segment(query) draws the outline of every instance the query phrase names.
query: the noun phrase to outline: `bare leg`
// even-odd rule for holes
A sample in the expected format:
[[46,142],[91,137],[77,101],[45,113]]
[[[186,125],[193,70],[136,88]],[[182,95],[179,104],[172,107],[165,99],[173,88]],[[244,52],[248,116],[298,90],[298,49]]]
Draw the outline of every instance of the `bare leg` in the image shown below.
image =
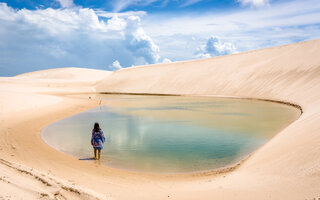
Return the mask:
[[99,148],[98,153],[98,160],[100,160],[100,158],[101,150]]
[[97,157],[96,154],[97,150],[95,148],[94,151],[94,157],[95,161]]

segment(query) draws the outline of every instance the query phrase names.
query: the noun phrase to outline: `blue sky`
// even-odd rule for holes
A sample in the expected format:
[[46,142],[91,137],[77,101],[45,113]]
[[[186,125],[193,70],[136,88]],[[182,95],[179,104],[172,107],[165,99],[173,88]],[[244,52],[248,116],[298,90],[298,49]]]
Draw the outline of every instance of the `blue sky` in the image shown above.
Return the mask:
[[99,0],[77,0],[71,1],[67,0],[63,1],[36,0],[8,0],[6,1],[0,1],[7,3],[11,7],[19,9],[25,8],[34,10],[40,8],[44,9],[49,7],[53,8],[57,8],[62,7],[64,3],[69,4],[65,2],[73,2],[74,5],[84,7],[84,8],[101,9],[107,11],[122,12],[126,11],[139,10],[143,10],[149,13],[166,12],[180,12],[193,11],[196,9],[197,11],[206,10],[215,10],[233,7],[238,7],[242,2],[231,0],[119,0],[115,1]]
[[14,0],[4,1],[0,0],[0,76],[11,76],[26,72],[51,68],[66,67],[83,67],[108,70],[114,70],[135,65],[141,65],[195,59],[218,56],[313,39],[320,38],[320,0],[227,0],[223,1],[213,0],[120,0],[116,1],[96,0]]

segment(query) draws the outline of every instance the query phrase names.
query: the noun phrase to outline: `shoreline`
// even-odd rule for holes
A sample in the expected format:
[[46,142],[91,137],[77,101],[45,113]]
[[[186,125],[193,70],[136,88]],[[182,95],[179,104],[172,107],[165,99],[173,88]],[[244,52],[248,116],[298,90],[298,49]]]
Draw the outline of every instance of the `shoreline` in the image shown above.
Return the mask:
[[231,96],[213,95],[199,95],[181,94],[175,94],[157,93],[134,93],[116,92],[98,92],[100,93],[94,93],[97,94],[124,95],[129,95],[148,96],[174,96],[193,97],[205,97],[222,98],[241,99],[248,100],[252,100],[269,102],[283,104],[291,106],[296,108],[300,110],[301,113],[300,116],[303,114],[303,110],[301,106],[295,103],[289,102],[290,101],[285,101],[273,99],[254,98],[250,97]]
[[[126,176],[139,177],[150,179],[158,178],[169,181],[172,180],[177,179],[181,181],[186,180],[202,178],[208,177],[217,177],[225,175],[235,171],[245,163],[249,158],[266,145],[275,137],[281,132],[289,126],[301,118],[301,113],[298,118],[282,130],[277,133],[264,144],[260,146],[260,147],[237,162],[220,168],[200,171],[191,172],[173,173],[163,173],[143,172],[112,167],[102,164],[98,164],[102,170],[108,170],[117,172],[122,174]],[[45,142],[42,137],[42,131],[49,125],[56,122],[88,110],[96,108],[101,105],[97,103],[101,100],[97,99],[89,99],[85,98],[85,102],[81,104],[76,106],[82,109],[71,109],[72,111],[66,115],[62,112],[58,113],[63,113],[63,117],[59,117],[58,119],[51,120],[42,125],[40,130],[37,131],[37,134],[40,138],[42,143],[43,143],[57,153],[65,156],[74,158],[80,162],[84,162],[81,160],[79,158],[56,149]],[[289,104],[277,101],[264,99],[245,98],[239,97],[234,97],[216,96],[212,95],[208,96],[196,95],[173,95],[175,94],[167,95],[164,94],[155,96],[190,96],[194,97],[223,98],[231,98],[248,100],[269,101],[274,103],[278,103],[292,106],[289,102]],[[84,98],[79,97],[75,97],[72,95],[77,95],[90,94],[95,95],[100,93],[73,93],[68,94],[57,94],[54,96],[63,97],[68,97],[72,96],[73,99],[84,100]],[[94,165],[98,162],[84,161],[91,165]],[[147,94],[154,97],[154,94]],[[128,93],[123,93],[124,96]],[[144,94],[136,94],[139,95],[146,95]],[[59,107],[64,105],[62,103]]]
[[[31,72],[27,77],[0,78],[0,106],[2,110],[0,114],[0,197],[9,196],[13,199],[38,199],[42,198],[73,199],[151,199],[155,200],[172,199],[239,199],[243,200],[258,199],[310,199],[319,198],[320,176],[320,149],[319,145],[320,139],[319,131],[320,127],[320,56],[320,40],[316,40],[235,55],[189,62],[164,64],[109,73],[104,74],[100,71],[89,70],[93,74],[101,74],[101,80],[94,79],[82,80],[88,70],[67,69],[69,70],[58,69],[52,70],[59,79],[42,78],[41,71],[34,77]],[[98,101],[70,97],[65,94],[89,93],[93,92],[142,93],[166,93],[210,96],[236,96],[285,101],[300,106],[303,111],[299,118],[277,134],[233,171],[219,175],[169,177],[171,176],[143,175],[110,168],[94,163],[80,161],[76,158],[62,153],[47,145],[41,138],[41,129],[53,122],[99,105]],[[72,79],[72,74],[81,74],[76,78]],[[3,160],[8,164],[14,168],[3,164]],[[71,75],[64,79],[66,73]]]
[[[75,94],[64,94],[65,96],[69,96],[80,95],[79,99],[88,99],[81,96],[84,95],[89,95],[87,96],[100,94],[113,95],[126,95],[149,96],[167,96],[195,97],[221,98],[233,99],[250,100],[268,102],[282,104],[293,107],[300,110],[300,114],[298,118],[278,132],[273,135],[266,143],[262,145],[257,149],[249,154],[245,156],[240,160],[236,162],[223,167],[221,167],[214,169],[202,170],[198,171],[186,172],[165,173],[147,172],[138,171],[125,169],[121,168],[112,167],[107,165],[101,164],[104,166],[111,169],[120,170],[124,172],[133,173],[143,176],[143,175],[150,176],[159,176],[175,178],[176,177],[190,177],[209,176],[213,176],[211,175],[217,176],[229,173],[237,169],[257,151],[272,140],[274,137],[285,129],[300,118],[303,113],[302,107],[296,104],[288,102],[278,100],[268,99],[263,99],[242,97],[230,96],[203,95],[198,95],[178,94],[180,95],[172,94],[163,94],[141,93],[79,93]],[[53,147],[46,143],[42,136],[43,131],[46,127],[55,122],[52,122],[42,129],[40,133],[42,140],[49,146],[58,151],[62,153],[70,156],[70,154],[61,151]],[[100,106],[100,103],[99,106],[91,108],[90,109],[96,108]],[[93,163],[92,161],[88,161],[86,162]],[[100,99],[96,99],[97,102]],[[85,110],[84,112],[89,111]],[[71,156],[78,158],[72,155]],[[75,115],[80,113],[76,113]],[[90,98],[93,99],[95,98]]]

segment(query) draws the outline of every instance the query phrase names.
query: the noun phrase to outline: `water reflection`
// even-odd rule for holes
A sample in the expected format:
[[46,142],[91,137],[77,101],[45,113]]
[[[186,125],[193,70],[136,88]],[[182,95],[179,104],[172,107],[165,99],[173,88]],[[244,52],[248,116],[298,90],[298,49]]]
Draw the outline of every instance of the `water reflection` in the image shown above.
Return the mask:
[[95,98],[103,98],[107,101],[106,105],[68,118],[49,125],[43,132],[42,136],[48,144],[61,151],[83,158],[90,158],[92,151],[90,144],[91,130],[95,121],[99,122],[107,138],[106,144],[102,152],[102,163],[114,167],[140,171],[163,172],[186,172],[204,170],[222,167],[238,161],[262,145],[271,137],[297,118],[300,114],[299,110],[285,105],[267,102],[232,99],[209,98],[151,96],[117,95],[99,95]]

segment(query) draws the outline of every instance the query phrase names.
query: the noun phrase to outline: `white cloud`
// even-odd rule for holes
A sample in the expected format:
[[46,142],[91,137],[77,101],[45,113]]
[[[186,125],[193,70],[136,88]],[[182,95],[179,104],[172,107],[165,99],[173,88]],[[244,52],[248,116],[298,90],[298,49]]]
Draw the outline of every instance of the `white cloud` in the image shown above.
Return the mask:
[[74,4],[73,0],[55,0],[60,3],[61,7],[66,8],[73,7],[74,5]]
[[[178,1],[176,0],[167,0],[163,1],[159,0],[115,0],[117,1],[113,1],[112,4],[114,12],[118,12],[126,9],[131,6],[147,6],[153,3],[157,2],[161,2],[162,4],[162,6],[166,6],[170,1],[176,2]],[[186,7],[197,3],[204,0],[183,0],[177,2],[180,3],[180,6],[178,7]]]
[[[294,0],[290,1],[271,1],[271,6],[263,6],[258,9],[253,9],[249,7],[235,9],[231,12],[215,12],[201,13],[191,12],[171,15],[167,13],[163,14],[148,14],[144,11],[112,12],[98,11],[86,8],[76,7],[61,9],[15,10],[0,2],[0,76],[7,72],[13,74],[53,67],[63,67],[67,66],[99,68],[104,69],[116,60],[124,67],[162,62],[167,58],[173,61],[194,59],[198,56],[213,56],[212,52],[207,47],[208,39],[213,33],[223,38],[222,44],[226,43],[235,44],[238,52],[284,44],[305,40],[319,38],[320,34],[320,7],[319,0]],[[155,2],[154,0],[135,0],[131,1],[122,1],[123,5],[146,5]],[[232,49],[232,46],[220,45],[220,48]],[[178,1],[180,5],[189,1]],[[197,54],[194,53],[198,47]],[[191,3],[197,0],[190,0]],[[122,7],[121,10],[129,7]]]
[[166,58],[165,57],[162,61],[162,63],[171,63],[172,61],[170,59]]
[[96,11],[97,12],[95,13],[99,16],[108,18],[116,16],[121,17],[137,16],[141,17],[146,15],[147,13],[144,11],[134,11],[120,12],[122,13],[116,12],[108,12],[100,10]]
[[254,7],[261,7],[267,5],[269,5],[269,0],[236,0],[239,2],[243,5],[248,5]]
[[144,60],[137,59],[135,63],[139,65],[151,63],[156,63],[158,62],[160,57],[158,53],[160,52],[159,48],[140,26],[140,18],[136,16],[129,16],[127,22],[127,29],[126,34],[127,46],[133,53],[134,51],[138,58],[144,57]]
[[274,1],[272,5],[263,7],[259,9],[244,8],[236,10],[232,12],[208,13],[190,13],[183,15],[176,15],[172,16],[157,14],[150,14],[141,22],[144,28],[157,44],[161,50],[160,55],[174,61],[192,59],[196,58],[194,53],[200,44],[206,44],[208,38],[213,33],[222,37],[224,40],[236,45],[238,52],[245,51],[290,43],[318,38],[320,35],[320,5],[317,0],[307,0],[301,1],[298,0],[294,1],[282,1],[278,2]]
[[115,60],[109,68],[109,69],[118,70],[122,68],[122,67],[119,61],[117,60]]
[[[249,30],[257,30],[265,28],[269,28],[283,26],[283,27],[304,25],[320,23],[320,7],[319,0],[306,0],[302,1],[296,0],[297,1],[284,2],[272,5],[272,6],[261,9],[243,9],[232,12],[218,13],[205,13],[201,14],[197,13],[185,15],[178,15],[170,17],[158,14],[150,15],[144,21],[145,30],[153,36],[158,35],[189,34],[199,35],[199,31],[204,34],[220,32],[232,32],[237,33]],[[157,24],[153,22],[157,20]]]
[[197,3],[201,1],[204,1],[202,0],[185,0],[187,1],[183,1],[185,2],[181,4],[180,7],[186,7]]
[[54,9],[50,8],[46,9],[30,10],[24,9],[20,10],[16,10],[9,7],[4,3],[0,3],[0,77],[5,72],[10,75],[29,71],[55,67],[86,67],[103,69],[107,66],[111,66],[116,59],[124,68],[132,65],[151,64],[156,63],[160,60],[159,52],[159,48],[140,25],[140,17],[132,15],[116,16],[116,15],[109,19],[100,20],[95,10],[77,7],[61,9]]
[[114,12],[118,12],[123,10],[132,5],[141,6],[146,6],[157,1],[160,1],[158,0],[115,0],[117,1],[113,1],[112,5],[114,9],[113,8]]
[[232,54],[236,52],[236,50],[235,46],[231,43],[227,42],[223,42],[219,37],[215,36],[211,36],[207,41],[206,45],[203,45],[199,47],[195,53],[197,57],[211,57],[225,55]]

